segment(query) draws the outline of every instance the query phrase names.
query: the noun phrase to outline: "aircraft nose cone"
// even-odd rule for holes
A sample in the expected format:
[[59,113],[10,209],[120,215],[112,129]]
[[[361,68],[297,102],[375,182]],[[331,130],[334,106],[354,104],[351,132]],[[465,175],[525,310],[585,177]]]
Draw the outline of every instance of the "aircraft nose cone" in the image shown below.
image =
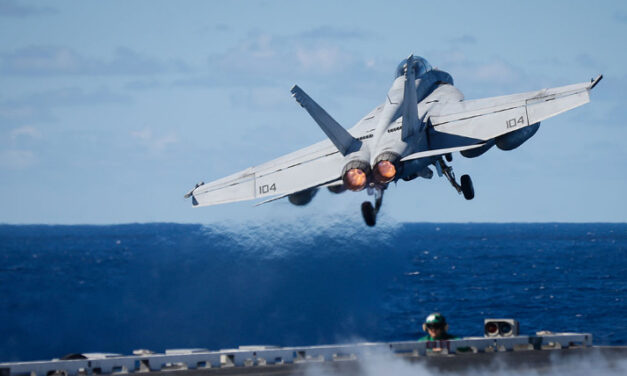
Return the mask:
[[349,170],[345,174],[344,179],[343,179],[346,186],[348,190],[358,191],[364,188],[366,184],[367,180],[366,175],[364,171],[358,168],[354,168]]
[[387,160],[379,161],[375,167],[375,176],[377,181],[381,183],[385,183],[389,182],[394,179],[396,173],[396,169],[393,163]]

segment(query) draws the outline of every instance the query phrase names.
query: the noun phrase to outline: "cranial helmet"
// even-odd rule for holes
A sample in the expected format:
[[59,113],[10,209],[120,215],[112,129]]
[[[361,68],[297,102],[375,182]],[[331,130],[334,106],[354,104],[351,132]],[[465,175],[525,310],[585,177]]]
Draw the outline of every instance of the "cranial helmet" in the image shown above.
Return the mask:
[[448,331],[448,325],[444,316],[438,312],[434,312],[427,316],[422,326],[423,329],[426,333],[428,325],[429,326],[438,326],[443,327],[444,331]]

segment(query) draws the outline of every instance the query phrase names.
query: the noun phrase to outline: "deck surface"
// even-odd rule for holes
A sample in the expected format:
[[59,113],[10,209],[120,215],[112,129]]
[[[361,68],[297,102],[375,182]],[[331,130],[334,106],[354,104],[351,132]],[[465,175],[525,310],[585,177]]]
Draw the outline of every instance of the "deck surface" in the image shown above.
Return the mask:
[[468,371],[478,371],[482,374],[498,374],[507,370],[542,372],[551,371],[566,375],[577,374],[585,367],[592,369],[603,370],[617,375],[627,371],[627,347],[589,347],[558,350],[544,350],[426,356],[387,356],[379,359],[354,360],[314,363],[305,363],[244,367],[201,369],[181,371],[151,372],[150,375],[165,374],[172,376],[255,375],[355,375],[402,374],[409,372],[419,375],[445,373],[462,374]]

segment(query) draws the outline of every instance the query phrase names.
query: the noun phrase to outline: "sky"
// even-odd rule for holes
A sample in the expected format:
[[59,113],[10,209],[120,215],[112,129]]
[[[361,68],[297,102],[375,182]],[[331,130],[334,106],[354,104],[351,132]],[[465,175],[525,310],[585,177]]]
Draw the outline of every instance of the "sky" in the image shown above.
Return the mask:
[[593,91],[591,103],[543,122],[537,134],[518,149],[506,153],[495,148],[479,158],[467,159],[457,153],[452,164],[457,175],[471,174],[477,198],[467,202],[442,178],[399,183],[387,189],[379,222],[626,222],[627,169],[626,126],[627,2],[621,1],[344,1],[295,2],[291,1],[54,1],[0,0],[0,224],[109,224],[135,222],[232,223],[282,223],[304,218],[360,220],[359,205],[368,198],[365,192],[336,195],[322,190],[307,207],[294,207],[284,200],[254,208],[253,201],[196,209],[182,196],[200,181],[208,182],[323,140],[325,136],[288,92],[297,83],[347,129],[384,100],[398,62],[412,53],[426,58],[433,66],[449,72],[467,99],[496,96],[587,81],[602,72],[604,79]]

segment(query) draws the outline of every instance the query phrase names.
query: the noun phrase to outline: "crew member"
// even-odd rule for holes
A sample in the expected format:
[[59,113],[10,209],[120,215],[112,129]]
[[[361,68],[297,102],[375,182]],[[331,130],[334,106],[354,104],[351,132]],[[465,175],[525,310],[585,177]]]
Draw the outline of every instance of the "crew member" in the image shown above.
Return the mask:
[[448,333],[448,325],[444,316],[437,312],[429,315],[423,324],[422,329],[429,334],[419,339],[419,341],[427,341],[448,340],[459,339],[459,337],[452,335]]

